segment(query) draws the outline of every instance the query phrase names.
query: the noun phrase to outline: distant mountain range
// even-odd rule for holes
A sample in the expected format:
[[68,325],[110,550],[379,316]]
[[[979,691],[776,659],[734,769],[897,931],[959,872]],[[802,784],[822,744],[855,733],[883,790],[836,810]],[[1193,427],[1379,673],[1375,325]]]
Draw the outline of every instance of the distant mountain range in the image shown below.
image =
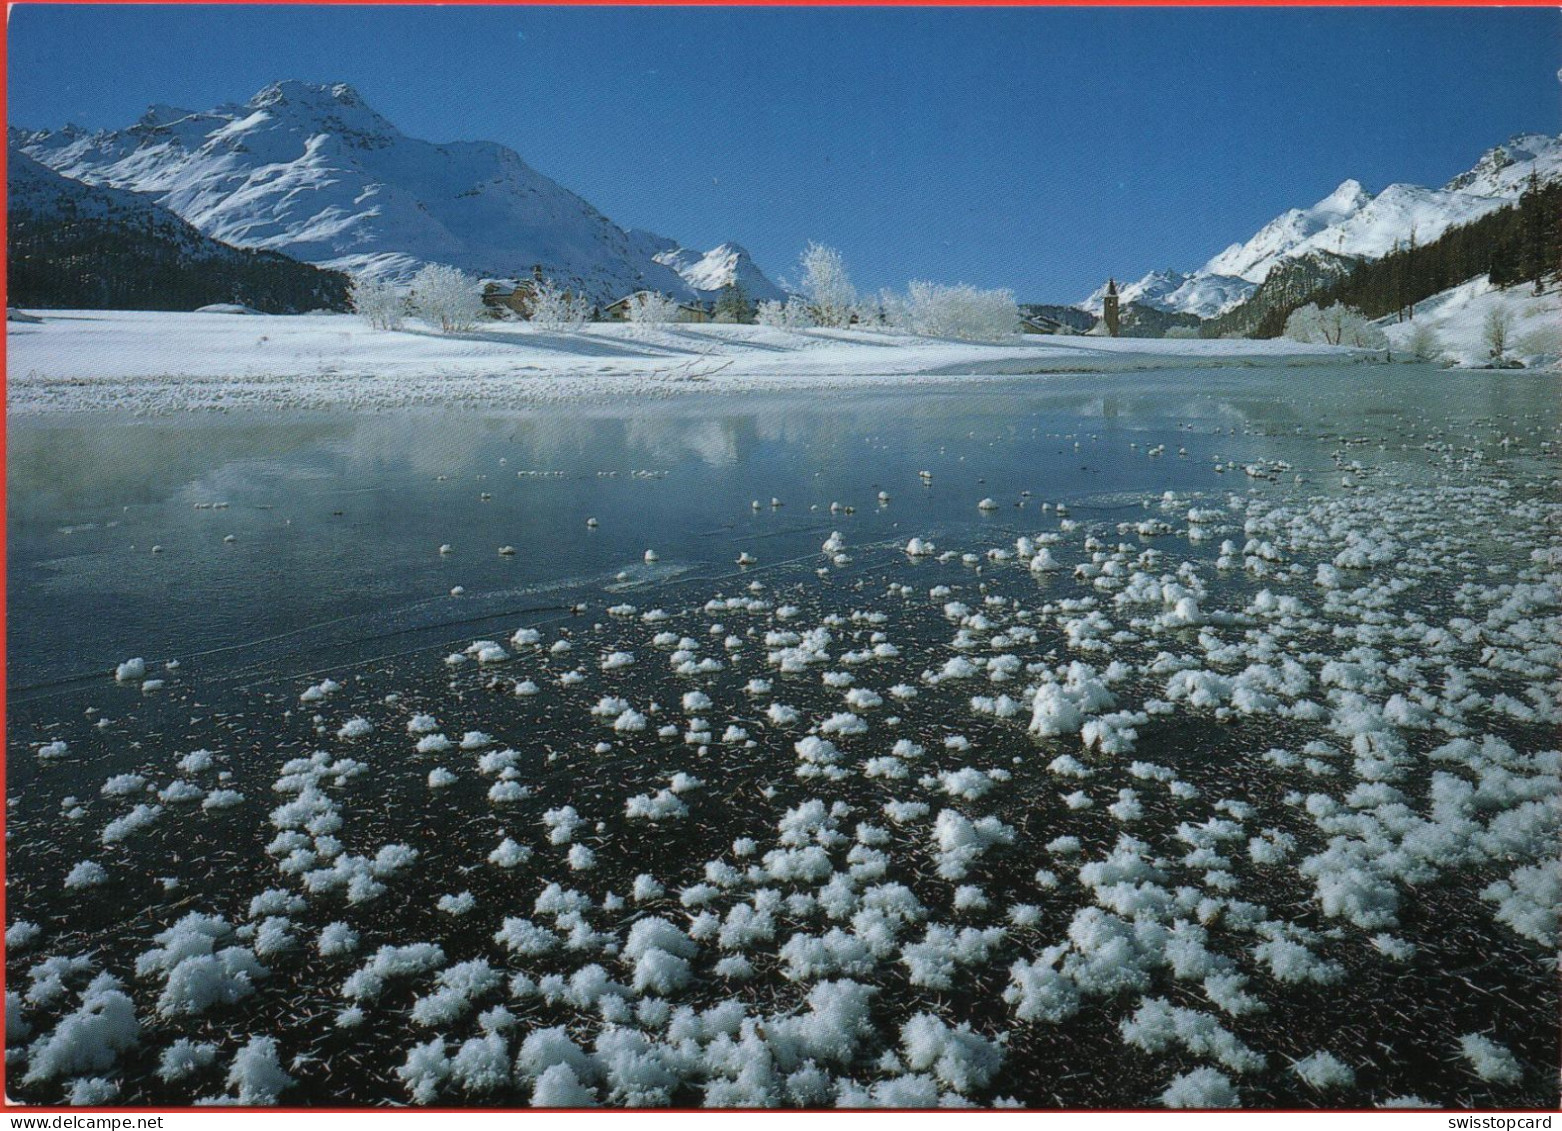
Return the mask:
[[405,280],[426,262],[445,263],[490,279],[529,275],[533,266],[602,302],[644,287],[687,299],[709,299],[735,279],[753,300],[784,297],[742,247],[730,242],[708,252],[684,250],[675,240],[619,227],[577,195],[528,166],[514,151],[490,141],[433,143],[405,136],[348,85],[289,81],[270,84],[247,102],[197,112],[155,104],[133,126],[110,131],[10,129],[10,145],[57,172],[84,184],[137,191],[183,219],[203,234],[239,248],[269,250],[320,266]]
[[[433,143],[405,136],[347,85],[286,81],[267,86],[247,102],[197,112],[154,104],[135,124],[116,131],[10,129],[13,254],[23,224],[33,280],[50,296],[67,300],[71,278],[83,284],[82,305],[101,292],[124,302],[126,280],[96,283],[81,268],[96,253],[111,253],[119,271],[140,245],[166,283],[156,306],[223,289],[235,292],[205,301],[241,301],[264,275],[270,308],[336,304],[340,276],[288,273],[285,257],[322,268],[405,280],[426,263],[450,264],[487,279],[517,279],[535,267],[602,303],[644,287],[687,300],[710,300],[736,281],[751,301],[786,297],[738,243],[701,252],[654,233],[621,228],[580,197],[529,167],[514,151],[492,142]],[[1545,182],[1562,178],[1562,138],[1526,133],[1495,147],[1440,189],[1394,183],[1375,195],[1351,179],[1310,207],[1290,209],[1193,271],[1157,270],[1118,289],[1139,333],[1157,333],[1192,316],[1247,326],[1257,305],[1278,307],[1402,246],[1431,243],[1448,230],[1491,214],[1518,199],[1532,173]],[[70,211],[74,225],[52,246],[42,218]],[[181,258],[200,265],[205,281],[181,283],[172,272]],[[1099,316],[1104,287],[1077,305]],[[70,259],[71,270],[49,268],[49,257]]]
[[[1372,261],[1410,243],[1429,244],[1455,225],[1463,225],[1516,201],[1533,172],[1542,182],[1562,178],[1562,137],[1525,133],[1487,151],[1471,169],[1455,177],[1440,189],[1394,183],[1373,196],[1357,180],[1347,180],[1312,207],[1288,210],[1268,223],[1246,242],[1234,243],[1193,272],[1156,271],[1120,287],[1123,304],[1134,303],[1168,312],[1191,313],[1207,319],[1227,312],[1247,301],[1276,269],[1304,262],[1319,264],[1329,260]],[[1105,285],[1078,305],[1099,315]]]

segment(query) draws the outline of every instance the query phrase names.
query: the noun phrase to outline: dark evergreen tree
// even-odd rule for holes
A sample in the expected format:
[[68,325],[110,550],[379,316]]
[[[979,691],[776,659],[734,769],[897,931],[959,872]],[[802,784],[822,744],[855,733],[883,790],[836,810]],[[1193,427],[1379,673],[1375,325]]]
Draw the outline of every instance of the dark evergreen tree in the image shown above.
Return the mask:
[[300,313],[318,309],[346,310],[349,280],[344,274],[303,264],[273,252],[223,247],[222,253],[191,256],[187,244],[170,242],[159,233],[136,227],[126,229],[100,217],[34,222],[13,213],[8,222],[7,303],[20,307],[100,309],[189,310],[212,303],[235,302],[266,313]]
[[719,291],[714,311],[715,322],[726,323],[751,323],[755,321],[756,309],[755,304],[750,300],[741,284],[735,280]]
[[1555,210],[1541,207],[1524,207],[1524,202],[1533,198],[1538,201],[1541,195],[1541,185],[1536,173],[1532,169],[1521,204],[1522,246],[1522,276],[1531,282],[1536,295],[1542,292],[1545,274],[1556,268],[1555,243],[1555,231],[1558,222]]

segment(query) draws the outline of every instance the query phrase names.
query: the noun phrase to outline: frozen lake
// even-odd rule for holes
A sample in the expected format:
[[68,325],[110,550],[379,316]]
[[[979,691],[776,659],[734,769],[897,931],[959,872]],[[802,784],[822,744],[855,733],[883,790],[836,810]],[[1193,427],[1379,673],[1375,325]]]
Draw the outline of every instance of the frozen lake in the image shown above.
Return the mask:
[[[1420,475],[1425,453],[1399,446],[1434,434],[1455,443],[1467,425],[1499,430],[1505,416],[1549,413],[1554,397],[1546,379],[1451,377],[1408,368],[1326,368],[1278,372],[1178,371],[1123,377],[1066,377],[934,392],[695,397],[595,410],[573,405],[524,412],[236,413],[155,418],[25,417],[12,422],[8,471],[11,693],[101,673],[131,654],[187,659],[213,648],[231,649],[199,665],[209,675],[261,661],[303,671],[380,648],[387,635],[440,627],[606,596],[621,570],[637,585],[680,574],[729,575],[745,550],[766,568],[816,552],[821,539],[838,527],[856,543],[940,532],[991,539],[1032,529],[1042,502],[1105,500],[1083,514],[1105,519],[1164,491],[1244,491],[1251,485],[1240,469],[1216,474],[1213,461],[1284,460],[1313,475],[1332,468],[1333,441],[1368,424],[1394,427],[1389,457],[1408,475]],[[853,515],[830,515],[831,502],[856,507]],[[657,569],[643,568],[646,548],[659,552]],[[976,503],[990,495],[1002,506],[980,513]]]
[[1370,1106],[1390,1102],[1556,1106],[1556,703],[1558,403],[1554,378],[1373,365],[1074,376],[890,390],[696,396],[602,407],[13,418],[8,435],[8,926],[30,922],[9,949],[7,1017],[13,1088],[23,1097],[304,1103],[619,1104]]

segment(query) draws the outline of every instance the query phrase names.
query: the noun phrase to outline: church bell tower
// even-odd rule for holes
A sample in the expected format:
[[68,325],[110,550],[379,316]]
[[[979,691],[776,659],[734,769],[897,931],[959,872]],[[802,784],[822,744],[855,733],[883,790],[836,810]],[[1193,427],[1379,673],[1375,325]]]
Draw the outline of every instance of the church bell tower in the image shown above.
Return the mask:
[[1103,298],[1103,312],[1102,316],[1107,335],[1113,337],[1119,336],[1119,298],[1114,279],[1109,279],[1107,290]]

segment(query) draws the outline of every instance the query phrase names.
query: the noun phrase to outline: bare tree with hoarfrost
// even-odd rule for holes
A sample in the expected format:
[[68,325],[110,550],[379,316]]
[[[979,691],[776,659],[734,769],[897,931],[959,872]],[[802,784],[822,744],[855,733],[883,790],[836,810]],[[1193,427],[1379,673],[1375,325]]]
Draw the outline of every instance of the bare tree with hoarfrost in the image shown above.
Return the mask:
[[815,324],[825,327],[843,328],[850,325],[857,297],[855,289],[851,283],[839,251],[811,241],[799,258],[803,275],[799,286],[803,296],[808,301]]
[[1363,312],[1355,308],[1334,304],[1329,310],[1339,307],[1342,313],[1337,324],[1339,344],[1356,348],[1371,349],[1387,349],[1390,343],[1384,330],[1366,317]]
[[1488,310],[1482,324],[1482,339],[1489,351],[1490,359],[1501,360],[1507,352],[1512,331],[1513,319],[1511,311],[1505,307],[1496,306]]
[[667,295],[652,291],[641,291],[631,296],[627,304],[627,312],[628,320],[637,326],[657,326],[676,322],[679,311],[679,304],[677,300]]
[[1013,293],[1006,289],[986,290],[963,284],[947,285],[918,281],[910,284],[904,310],[906,328],[919,335],[967,340],[986,340],[1011,335],[1019,329],[1020,321],[1018,309]]
[[1304,343],[1321,343],[1326,342],[1320,307],[1315,303],[1309,303],[1295,309],[1288,315],[1282,333],[1286,339]]
[[1006,289],[986,290],[965,284],[947,285],[920,281],[911,283],[904,296],[884,289],[875,297],[858,298],[839,251],[811,241],[799,259],[803,274],[799,288],[802,293],[783,302],[760,302],[756,319],[762,325],[793,330],[811,326],[899,331],[925,336],[989,341],[1016,333],[1020,327],[1019,311],[1013,293]]
[[1283,332],[1285,338],[1300,342],[1373,349],[1386,348],[1388,341],[1384,332],[1366,318],[1361,310],[1336,302],[1323,309],[1313,302],[1296,309],[1288,316]]
[[869,331],[888,332],[910,332],[906,297],[887,288],[882,288],[876,296],[865,296],[855,304],[853,315],[855,328]]
[[455,268],[439,264],[428,264],[415,275],[411,283],[410,304],[413,313],[447,333],[472,330],[484,312],[478,280]]
[[759,303],[756,310],[756,322],[760,325],[773,328],[794,330],[814,327],[816,323],[810,303],[797,296],[793,296],[783,302],[779,300],[766,300]]
[[1441,342],[1435,331],[1423,321],[1414,325],[1405,345],[1406,352],[1413,358],[1420,361],[1436,361],[1442,357],[1443,351]]
[[577,331],[583,329],[592,314],[592,303],[583,296],[578,295],[551,279],[544,279],[537,281],[531,307],[531,323],[539,328],[557,331]]
[[389,281],[362,276],[353,277],[349,294],[349,298],[353,311],[365,320],[372,328],[388,330],[401,329],[406,311],[406,299],[399,288]]
[[850,323],[857,329],[867,331],[887,331],[893,329],[889,311],[878,298],[869,298],[855,303]]

